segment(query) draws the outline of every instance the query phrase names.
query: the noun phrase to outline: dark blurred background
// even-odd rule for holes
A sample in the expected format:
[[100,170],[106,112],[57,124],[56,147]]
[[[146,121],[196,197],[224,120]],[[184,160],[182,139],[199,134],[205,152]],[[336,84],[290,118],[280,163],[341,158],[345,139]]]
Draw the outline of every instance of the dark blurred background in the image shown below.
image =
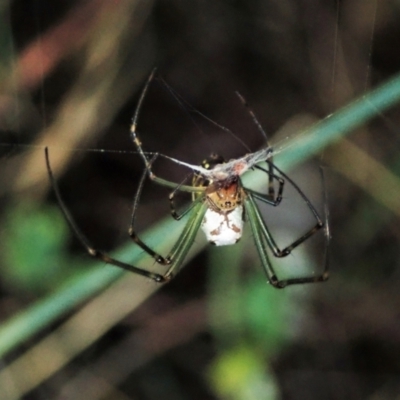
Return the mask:
[[[231,159],[247,152],[237,137],[253,151],[266,143],[234,92],[239,91],[248,101],[274,145],[287,136],[294,137],[299,126],[321,119],[388,79],[400,70],[400,3],[396,0],[281,0],[157,0],[89,0],[85,1],[9,0],[0,5],[1,20],[0,113],[0,219],[0,317],[3,322],[58,288],[59,284],[79,270],[78,264],[88,257],[62,218],[48,182],[43,151],[49,145],[53,168],[67,205],[82,230],[98,248],[111,251],[126,242],[132,199],[144,166],[129,138],[129,126],[142,87],[153,67],[158,67],[157,77],[151,85],[139,117],[138,130],[145,150],[159,152],[196,165],[213,151]],[[399,184],[399,109],[394,108],[307,162],[287,172],[322,211],[321,188],[325,185],[329,200],[331,235],[329,264],[332,278],[326,283],[277,291],[266,283],[250,232],[232,249],[209,249],[195,257],[177,277],[62,367],[15,398],[34,399],[331,399],[400,399]],[[140,232],[168,213],[168,189],[148,183],[142,197],[137,227]],[[264,210],[278,237],[286,237],[289,231],[301,232],[313,223],[304,209],[297,210],[289,191],[286,195],[289,206],[280,214]],[[2,370],[15,382],[26,379],[23,370],[7,371],[7,365],[21,357],[67,318],[60,315],[60,320],[5,359]],[[324,246],[318,239],[284,263],[309,263],[313,272],[322,269]],[[173,165],[160,163],[158,170],[177,183],[182,176]],[[190,111],[191,107],[234,132],[237,138]],[[43,353],[42,362],[51,364],[58,354]],[[325,182],[319,181],[318,166],[325,168]],[[240,268],[239,278],[230,271],[234,264]],[[169,86],[191,106],[179,102]],[[33,371],[41,365],[28,365]]]

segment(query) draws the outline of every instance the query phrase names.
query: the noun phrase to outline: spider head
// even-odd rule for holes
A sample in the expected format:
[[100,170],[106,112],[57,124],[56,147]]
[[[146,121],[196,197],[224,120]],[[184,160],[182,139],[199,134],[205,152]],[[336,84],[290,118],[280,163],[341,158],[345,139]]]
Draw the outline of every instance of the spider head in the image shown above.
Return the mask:
[[216,165],[225,163],[225,159],[221,156],[215,153],[212,153],[208,158],[202,161],[201,166],[206,169],[210,170],[214,168]]
[[[225,163],[225,159],[221,156],[213,152],[210,156],[202,161],[201,165],[204,169],[211,170],[216,166],[216,165]],[[207,177],[198,172],[194,173],[193,182],[193,186],[201,186],[208,187],[212,184],[213,180],[209,179],[209,177]]]

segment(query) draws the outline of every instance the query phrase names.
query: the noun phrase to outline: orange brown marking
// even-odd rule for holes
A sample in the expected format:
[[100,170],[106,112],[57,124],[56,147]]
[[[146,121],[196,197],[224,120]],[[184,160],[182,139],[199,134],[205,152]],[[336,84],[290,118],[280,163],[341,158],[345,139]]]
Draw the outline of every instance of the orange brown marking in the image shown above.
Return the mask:
[[243,190],[237,181],[221,187],[215,185],[211,185],[206,189],[207,199],[209,205],[214,211],[226,213],[231,211],[241,204],[243,195]]
[[211,235],[216,236],[220,235],[221,231],[220,227],[218,227],[218,228],[210,232]]
[[241,232],[241,229],[239,228],[234,224],[232,224],[231,228],[234,232],[238,233]]

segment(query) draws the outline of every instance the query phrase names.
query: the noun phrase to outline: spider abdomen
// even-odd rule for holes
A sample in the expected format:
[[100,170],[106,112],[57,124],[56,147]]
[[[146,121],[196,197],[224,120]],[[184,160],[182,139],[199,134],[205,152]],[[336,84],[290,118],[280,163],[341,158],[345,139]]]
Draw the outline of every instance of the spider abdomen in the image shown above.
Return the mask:
[[207,210],[202,223],[202,229],[210,243],[217,246],[230,245],[237,243],[242,236],[243,224],[243,206],[239,205],[229,212],[217,211],[210,208]]

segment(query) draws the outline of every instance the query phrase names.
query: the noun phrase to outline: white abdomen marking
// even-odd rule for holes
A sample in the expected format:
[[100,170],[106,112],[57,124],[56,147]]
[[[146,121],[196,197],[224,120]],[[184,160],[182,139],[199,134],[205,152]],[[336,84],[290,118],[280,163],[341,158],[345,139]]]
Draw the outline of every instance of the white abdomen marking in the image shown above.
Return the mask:
[[238,206],[230,212],[226,214],[222,212],[216,212],[210,208],[207,210],[202,223],[202,229],[206,236],[208,241],[218,246],[229,245],[235,244],[242,236],[243,224],[243,206]]

